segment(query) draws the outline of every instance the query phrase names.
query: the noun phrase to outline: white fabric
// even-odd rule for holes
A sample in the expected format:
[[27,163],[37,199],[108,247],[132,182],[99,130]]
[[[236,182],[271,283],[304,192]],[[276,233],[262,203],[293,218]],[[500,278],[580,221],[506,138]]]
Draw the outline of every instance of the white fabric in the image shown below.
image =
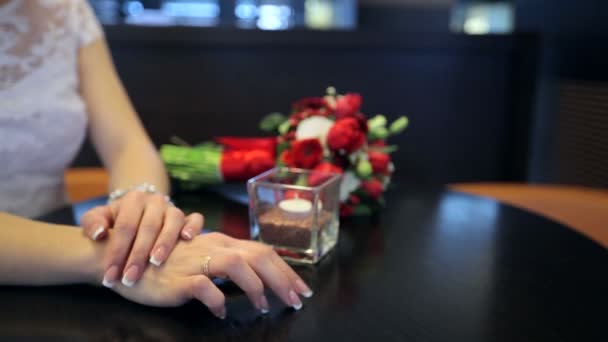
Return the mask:
[[28,217],[35,217],[66,204],[63,180],[63,173],[78,151],[86,134],[87,116],[84,104],[78,92],[78,54],[79,48],[92,42],[101,36],[102,32],[86,0],[0,0],[0,210]]

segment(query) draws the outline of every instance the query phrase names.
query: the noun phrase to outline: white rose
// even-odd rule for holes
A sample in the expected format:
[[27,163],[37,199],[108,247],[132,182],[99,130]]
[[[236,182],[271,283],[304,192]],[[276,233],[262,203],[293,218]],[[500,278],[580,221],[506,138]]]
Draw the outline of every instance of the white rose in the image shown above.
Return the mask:
[[341,182],[340,189],[340,202],[345,202],[348,198],[351,192],[359,188],[361,182],[352,171],[346,171],[343,175]]
[[296,130],[296,140],[299,140],[313,138],[318,138],[321,142],[324,147],[326,144],[326,137],[331,127],[333,126],[334,122],[325,117],[321,116],[312,116],[305,119],[300,122]]

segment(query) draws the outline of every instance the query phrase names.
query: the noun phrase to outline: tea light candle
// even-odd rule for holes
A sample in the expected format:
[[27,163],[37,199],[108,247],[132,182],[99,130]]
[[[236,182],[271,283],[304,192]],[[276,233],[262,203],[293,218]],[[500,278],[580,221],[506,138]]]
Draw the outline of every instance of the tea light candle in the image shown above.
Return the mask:
[[287,213],[292,214],[307,214],[311,211],[312,207],[312,202],[306,199],[298,198],[293,198],[291,199],[287,199],[280,201],[278,205],[280,209]]

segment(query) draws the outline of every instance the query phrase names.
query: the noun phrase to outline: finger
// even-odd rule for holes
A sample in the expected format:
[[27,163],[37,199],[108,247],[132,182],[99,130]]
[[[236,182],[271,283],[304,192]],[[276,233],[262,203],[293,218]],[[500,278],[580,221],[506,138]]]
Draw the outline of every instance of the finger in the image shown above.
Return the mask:
[[195,236],[199,235],[204,225],[204,216],[199,213],[192,213],[186,217],[186,222],[181,232],[181,237],[185,240],[190,240]]
[[122,283],[126,286],[133,286],[141,277],[150,257],[154,245],[163,225],[163,218],[166,206],[164,200],[157,196],[149,198],[143,213],[143,215],[137,231],[136,237],[127,260],[123,276]]
[[226,316],[225,299],[224,295],[209,278],[203,275],[196,275],[188,278],[187,279],[186,289],[191,298],[195,298],[200,301],[209,308],[212,313],[219,318],[223,320]]
[[154,245],[151,249],[152,253],[148,252],[149,262],[159,267],[166,260],[173,249],[179,237],[180,232],[185,222],[184,214],[181,210],[175,207],[169,207],[165,210],[163,227],[154,243]]
[[144,193],[133,191],[124,196],[120,201],[114,226],[114,232],[113,237],[109,241],[105,255],[106,259],[104,263],[105,271],[103,282],[104,286],[111,287],[118,279],[123,272],[124,265],[128,254],[134,241],[144,209]]
[[274,264],[277,267],[283,272],[290,281],[295,290],[300,294],[306,298],[312,298],[313,292],[310,288],[296,272],[270,247],[254,241],[240,240],[236,240],[234,243],[241,246],[242,249],[251,250],[260,253],[266,254]]
[[93,240],[101,240],[107,236],[107,231],[112,225],[113,218],[109,206],[105,205],[96,207],[88,211],[82,216],[81,221],[81,225],[86,236],[90,237]]
[[226,254],[214,255],[209,261],[209,271],[211,275],[222,277],[228,276],[234,283],[246,293],[248,297],[255,307],[264,313],[268,312],[269,309],[267,300],[264,294],[264,286],[261,279],[248,264],[244,258],[240,255],[231,250],[226,249]]
[[283,301],[283,302],[297,310],[301,309],[302,303],[299,297],[295,291],[290,280],[284,272],[273,262],[271,257],[274,252],[270,247],[257,244],[253,247],[250,243],[246,244],[238,243],[242,241],[235,239],[235,247],[244,251],[245,257],[248,263],[265,284],[273,290]]
[[299,293],[306,298],[312,298],[313,292],[310,288],[296,272],[275,252],[273,251],[271,258],[272,262],[288,277],[296,290]]

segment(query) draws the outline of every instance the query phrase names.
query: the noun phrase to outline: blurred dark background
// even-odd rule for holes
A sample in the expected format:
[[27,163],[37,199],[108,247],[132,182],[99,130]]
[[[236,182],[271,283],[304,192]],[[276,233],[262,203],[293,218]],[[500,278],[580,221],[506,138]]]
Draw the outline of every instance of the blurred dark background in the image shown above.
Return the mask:
[[[409,115],[411,125],[405,133],[391,141],[401,147],[394,155],[397,179],[425,183],[484,181],[515,181],[608,186],[608,34],[608,1],[537,0],[485,1],[442,0],[233,0],[143,1],[91,0],[93,6],[104,28],[118,71],[148,131],[157,145],[167,143],[173,134],[193,143],[224,135],[259,136],[258,122],[267,112],[288,111],[291,102],[303,96],[321,95],[330,84],[342,92],[360,92],[364,97],[363,111],[369,115],[384,113],[389,119]],[[99,161],[87,143],[75,162],[77,166],[99,165]]]

